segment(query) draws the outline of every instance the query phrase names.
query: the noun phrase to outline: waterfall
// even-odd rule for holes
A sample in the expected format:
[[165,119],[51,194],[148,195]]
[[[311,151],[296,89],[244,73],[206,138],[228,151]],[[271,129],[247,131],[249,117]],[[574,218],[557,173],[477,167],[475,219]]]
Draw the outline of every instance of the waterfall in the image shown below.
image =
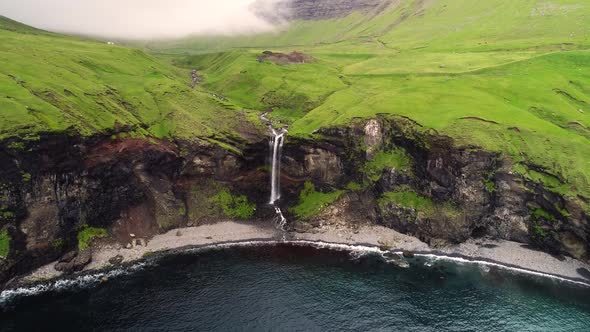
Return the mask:
[[285,136],[287,131],[284,127],[278,132],[269,125],[272,135],[270,141],[269,141],[271,157],[271,189],[270,204],[274,206],[276,214],[276,220],[277,228],[283,231],[287,221],[279,207],[274,204],[280,199],[280,178],[281,158],[281,154]]
[[276,216],[276,220],[275,221],[278,229],[282,231],[285,231],[285,228],[287,220],[283,215],[281,210],[279,207],[275,207]]
[[271,128],[272,136],[270,140],[271,152],[272,153],[271,160],[271,189],[270,204],[274,205],[276,201],[280,199],[280,163],[282,148],[284,141],[284,136],[287,131],[283,128],[279,133],[273,128]]

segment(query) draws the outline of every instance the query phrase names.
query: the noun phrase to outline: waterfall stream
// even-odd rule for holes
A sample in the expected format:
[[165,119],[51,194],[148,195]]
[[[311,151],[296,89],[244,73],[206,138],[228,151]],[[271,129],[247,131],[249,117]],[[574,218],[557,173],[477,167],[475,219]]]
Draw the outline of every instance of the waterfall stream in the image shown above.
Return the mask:
[[271,157],[271,189],[270,204],[274,206],[277,217],[276,218],[277,227],[283,231],[286,223],[286,219],[283,215],[281,209],[275,203],[281,198],[280,188],[281,154],[285,136],[287,131],[284,127],[278,131],[273,128],[269,125],[272,135],[269,142]]
[[271,189],[270,204],[273,205],[276,201],[280,199],[280,163],[282,148],[284,141],[284,136],[287,130],[283,129],[278,133],[274,128],[271,128],[272,136],[270,140],[271,152]]

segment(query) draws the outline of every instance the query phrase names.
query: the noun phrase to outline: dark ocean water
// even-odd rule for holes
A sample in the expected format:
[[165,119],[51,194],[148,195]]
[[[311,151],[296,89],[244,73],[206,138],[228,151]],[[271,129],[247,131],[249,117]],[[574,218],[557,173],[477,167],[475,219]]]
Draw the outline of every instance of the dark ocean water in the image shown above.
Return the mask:
[[411,259],[411,268],[400,268],[386,262],[379,256],[305,247],[281,245],[259,247],[218,249],[205,252],[180,254],[159,259],[157,264],[146,266],[138,271],[81,287],[70,287],[65,290],[44,292],[33,296],[20,296],[3,302],[0,316],[0,331],[43,331],[122,330],[147,331],[590,331],[590,289],[548,279],[519,275],[497,269],[422,258]]

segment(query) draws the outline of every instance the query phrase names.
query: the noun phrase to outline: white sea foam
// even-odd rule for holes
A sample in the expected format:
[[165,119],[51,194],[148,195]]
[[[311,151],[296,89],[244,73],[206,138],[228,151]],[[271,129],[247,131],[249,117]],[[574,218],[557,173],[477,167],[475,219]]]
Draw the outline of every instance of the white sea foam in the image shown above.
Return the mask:
[[[532,275],[587,287],[590,287],[590,283],[582,281],[567,278],[551,274],[510,266],[495,262],[458,257],[439,254],[422,253],[414,253],[415,257],[420,257],[428,259],[428,261],[433,262],[439,260],[450,261],[456,264],[466,264],[477,265],[485,267],[496,267],[508,271],[520,274]],[[377,253],[383,254],[385,252],[376,247],[357,245],[352,245],[332,243],[307,241],[289,241],[285,243],[293,244],[308,245],[319,248],[324,248],[336,250],[344,250]],[[394,251],[395,254],[402,255],[403,251]]]
[[551,274],[535,271],[517,267],[504,265],[500,263],[488,261],[464,258],[465,257],[458,257],[435,254],[416,254],[417,257],[435,258],[442,260],[451,261],[457,264],[470,264],[483,266],[488,267],[496,267],[508,271],[519,274],[523,274],[532,275],[539,277],[546,278],[563,282],[570,283],[586,287],[590,287],[590,283],[582,281],[567,278]]
[[[477,265],[487,267],[496,267],[508,271],[520,274],[532,275],[587,287],[590,287],[590,283],[541,272],[502,264],[495,262],[458,257],[439,254],[423,253],[424,254],[416,253],[414,257],[420,257],[425,258],[432,262],[439,260],[450,261],[456,264],[466,264]],[[335,250],[354,251],[365,253],[375,253],[382,254],[385,252],[376,247],[359,245],[354,245],[334,243],[320,242],[301,240],[295,241],[287,241],[283,243],[298,245],[307,245],[318,248],[323,248]],[[403,251],[394,251],[395,254],[402,255]]]
[[[50,291],[61,291],[76,288],[85,288],[98,284],[104,280],[136,272],[144,268],[148,264],[144,262],[125,267],[97,273],[86,274],[68,279],[61,279],[40,284],[5,290],[0,293],[0,307],[18,297],[25,296],[33,296]],[[360,245],[344,244],[302,240],[285,241],[267,240],[245,241],[214,244],[185,249],[181,252],[188,253],[197,253],[220,249],[247,247],[257,247],[284,244],[300,246],[307,246],[315,248],[350,252],[351,258],[356,259],[368,255],[382,255],[387,252],[376,247]],[[467,264],[481,266],[484,272],[488,272],[490,267],[496,267],[503,270],[519,274],[531,275],[586,287],[590,287],[590,283],[584,282],[546,273],[501,264],[495,262],[428,253],[414,253],[415,257],[425,258],[429,267],[435,262],[439,260],[452,262],[456,264]],[[403,251],[393,251],[398,255],[402,255]],[[389,260],[383,257],[385,261]]]
[[148,264],[141,262],[122,268],[118,268],[110,270],[86,274],[70,278],[56,280],[38,284],[31,286],[26,286],[5,290],[0,293],[0,306],[10,302],[11,301],[16,298],[26,296],[33,296],[52,291],[62,291],[77,288],[87,288],[102,282],[106,280],[124,275],[133,273],[143,268]]

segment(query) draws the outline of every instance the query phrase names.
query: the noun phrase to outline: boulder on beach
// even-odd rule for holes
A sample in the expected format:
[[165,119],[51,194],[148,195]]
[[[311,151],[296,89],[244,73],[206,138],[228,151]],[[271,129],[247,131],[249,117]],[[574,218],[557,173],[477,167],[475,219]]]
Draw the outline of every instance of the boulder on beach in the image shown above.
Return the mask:
[[123,262],[124,258],[122,255],[117,255],[113,257],[112,256],[109,260],[109,263],[112,265],[119,265]]
[[89,264],[92,260],[92,254],[90,250],[85,250],[81,252],[70,252],[63,256],[57,264],[53,267],[58,271],[66,273],[71,273],[83,270],[85,266]]
[[404,250],[403,253],[403,257],[408,258],[414,258],[415,256],[413,252],[406,250]]

